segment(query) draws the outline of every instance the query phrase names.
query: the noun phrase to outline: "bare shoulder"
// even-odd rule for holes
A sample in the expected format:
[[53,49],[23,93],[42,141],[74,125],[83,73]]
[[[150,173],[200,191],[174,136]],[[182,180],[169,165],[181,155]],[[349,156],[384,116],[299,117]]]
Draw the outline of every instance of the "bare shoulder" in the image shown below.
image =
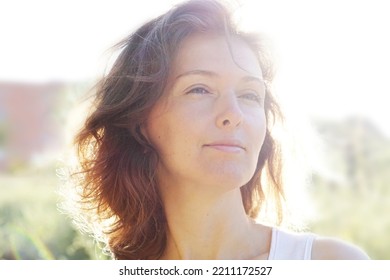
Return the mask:
[[317,237],[314,241],[312,251],[312,259],[317,260],[366,260],[370,258],[363,250],[358,247],[354,245],[337,239],[324,237]]

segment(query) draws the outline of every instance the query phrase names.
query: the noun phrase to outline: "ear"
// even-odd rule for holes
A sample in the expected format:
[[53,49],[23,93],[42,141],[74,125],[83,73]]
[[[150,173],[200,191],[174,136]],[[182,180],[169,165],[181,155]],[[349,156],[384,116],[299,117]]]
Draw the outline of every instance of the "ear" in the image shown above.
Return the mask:
[[140,123],[137,127],[137,131],[139,134],[140,138],[144,140],[148,143],[150,143],[150,141],[148,133],[147,126],[145,122]]

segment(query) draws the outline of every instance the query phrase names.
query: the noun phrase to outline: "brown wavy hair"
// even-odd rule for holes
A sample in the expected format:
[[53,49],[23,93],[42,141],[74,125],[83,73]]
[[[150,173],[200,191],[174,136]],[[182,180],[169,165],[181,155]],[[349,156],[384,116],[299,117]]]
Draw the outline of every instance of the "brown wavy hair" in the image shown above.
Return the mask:
[[[81,198],[84,210],[103,224],[108,247],[115,259],[159,259],[165,250],[167,225],[156,181],[156,172],[159,156],[154,148],[140,132],[140,126],[147,118],[151,110],[164,92],[172,61],[178,47],[185,38],[196,32],[219,34],[227,37],[238,37],[245,41],[253,50],[257,56],[267,84],[272,81],[272,65],[264,48],[261,37],[240,32],[231,19],[231,14],[225,6],[214,0],[192,0],[176,6],[161,16],[146,23],[119,44],[120,53],[109,73],[104,76],[97,85],[93,110],[75,139],[81,170],[75,174],[81,176]],[[265,105],[267,124],[266,136],[259,157],[256,172],[248,183],[241,187],[242,201],[248,216],[255,218],[269,199],[276,202],[276,212],[280,222],[282,218],[283,189],[281,179],[281,170],[280,151],[270,132],[271,125],[281,114],[278,106],[267,86]],[[268,178],[266,186],[263,181],[264,177]],[[265,192],[267,187],[272,192]]]

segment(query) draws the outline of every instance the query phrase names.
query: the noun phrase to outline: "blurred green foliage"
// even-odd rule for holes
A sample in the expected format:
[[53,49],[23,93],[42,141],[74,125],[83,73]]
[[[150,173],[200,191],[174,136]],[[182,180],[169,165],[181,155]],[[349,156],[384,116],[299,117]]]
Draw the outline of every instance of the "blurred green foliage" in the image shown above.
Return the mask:
[[366,119],[357,117],[352,117],[341,122],[317,121],[316,126],[324,142],[324,151],[328,165],[328,171],[323,174],[315,174],[310,189],[311,196],[315,203],[318,212],[317,219],[311,223],[310,230],[328,236],[332,236],[352,242],[365,250],[372,259],[390,259],[390,145],[390,141]]
[[0,174],[0,259],[107,259],[92,239],[76,230],[69,219],[58,211],[57,207],[58,197],[57,193],[59,181],[55,175],[54,169],[47,170],[25,170],[13,175]]

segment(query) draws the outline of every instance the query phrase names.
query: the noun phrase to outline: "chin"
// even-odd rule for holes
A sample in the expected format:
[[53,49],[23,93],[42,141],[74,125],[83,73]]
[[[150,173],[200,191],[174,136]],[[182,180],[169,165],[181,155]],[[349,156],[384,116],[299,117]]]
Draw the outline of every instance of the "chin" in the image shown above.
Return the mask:
[[210,175],[213,179],[214,184],[230,190],[237,188],[239,188],[249,182],[253,175],[247,172],[231,171],[233,172],[225,172],[210,174]]

